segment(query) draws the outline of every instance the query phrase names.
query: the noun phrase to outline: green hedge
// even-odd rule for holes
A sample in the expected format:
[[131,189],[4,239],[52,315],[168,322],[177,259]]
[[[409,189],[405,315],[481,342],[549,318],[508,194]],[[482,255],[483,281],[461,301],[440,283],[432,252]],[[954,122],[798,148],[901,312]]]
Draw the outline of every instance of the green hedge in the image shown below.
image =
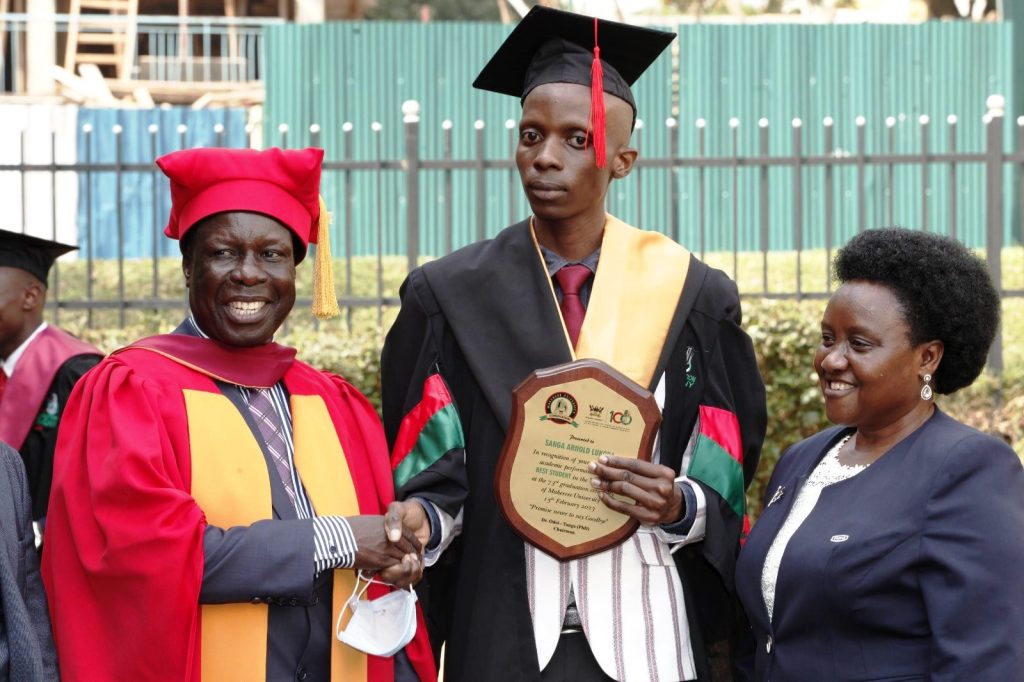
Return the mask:
[[[749,506],[754,517],[759,512],[766,483],[779,456],[786,447],[828,425],[813,369],[812,361],[819,334],[818,327],[824,302],[819,300],[799,302],[754,299],[744,303],[745,326],[756,348],[762,374],[765,378],[769,419],[768,430],[756,479],[748,491]],[[335,372],[347,378],[376,404],[380,403],[379,352],[383,336],[378,332],[376,311],[362,310],[355,313],[351,333],[342,321],[332,321],[316,330],[296,324],[278,336],[280,342],[298,348],[300,357],[314,366]],[[971,387],[951,396],[938,396],[938,404],[955,417],[982,430],[1001,435],[1014,445],[1018,453],[1024,455],[1024,370],[1012,362],[1001,380],[984,375]],[[107,352],[153,331],[139,326],[118,330],[82,330],[81,335]],[[385,325],[391,321],[395,311],[388,311],[384,316]]]

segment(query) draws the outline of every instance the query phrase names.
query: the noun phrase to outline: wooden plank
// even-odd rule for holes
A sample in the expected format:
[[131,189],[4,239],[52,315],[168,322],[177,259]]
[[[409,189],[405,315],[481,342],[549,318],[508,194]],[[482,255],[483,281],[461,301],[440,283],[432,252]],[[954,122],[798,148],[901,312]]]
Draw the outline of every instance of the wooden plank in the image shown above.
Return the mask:
[[77,51],[77,44],[79,32],[79,25],[78,18],[80,14],[80,0],[71,0],[69,11],[71,18],[67,30],[64,68],[69,74],[73,76],[75,64],[75,55]]
[[143,87],[150,91],[154,96],[165,93],[175,94],[182,93],[191,93],[196,98],[207,92],[226,92],[234,90],[242,90],[263,89],[263,83],[259,81],[242,81],[230,82],[226,81],[194,82],[143,80],[119,80],[107,79],[106,84],[115,95],[131,94],[132,90],[138,87]]
[[71,100],[89,105],[108,106],[117,106],[121,103],[113,95],[101,75],[97,66],[88,64],[83,64],[79,67],[83,75],[79,77],[56,65],[50,66],[50,74],[62,87],[65,96]]
[[108,15],[97,15],[81,15],[76,22],[81,33],[106,31],[109,32],[125,32],[127,25],[125,21],[120,19],[113,19]]
[[130,78],[134,75],[132,70],[137,38],[137,32],[138,28],[136,20],[138,13],[138,0],[128,0],[129,3],[128,14],[131,20],[125,33],[127,37],[123,45],[115,48],[115,52],[119,53],[121,60],[117,74],[120,79]]
[[[93,97],[103,103],[112,105],[117,104],[117,100],[113,95],[97,65],[89,63],[81,63],[78,65],[79,74],[88,84]],[[84,55],[79,54],[78,57],[80,63]]]
[[[5,43],[7,31],[7,22],[0,22],[0,56],[5,55]],[[8,13],[10,8],[10,4],[9,0],[0,0],[0,14],[4,15]]]
[[[119,79],[131,78],[137,31],[136,19],[138,10],[137,0],[71,0],[65,59],[65,68],[73,73],[77,64],[107,65],[114,66]],[[112,52],[80,52],[79,45],[110,47]],[[115,17],[124,17],[126,21],[115,22],[110,20]],[[93,11],[82,15],[83,9]]]
[[208,93],[213,96],[207,99],[207,103],[223,105],[225,101],[230,101],[229,93],[237,93],[235,101],[242,103],[251,102],[263,102],[265,95],[265,89],[261,81],[231,82],[175,82],[144,80],[106,80],[107,84],[114,96],[121,97],[133,94],[137,88],[145,88],[156,102],[191,105]]
[[127,0],[80,0],[80,5],[81,9],[90,9],[111,12],[128,13],[131,8],[132,3]]
[[86,92],[88,89],[88,84],[82,79],[63,68],[57,65],[52,65],[51,70],[51,77],[61,85],[63,96],[77,103],[83,103],[86,99]]
[[132,92],[132,96],[138,105],[143,108],[155,108],[155,103],[151,95],[147,89],[142,87],[135,87]]
[[106,53],[86,53],[80,52],[75,55],[75,59],[79,67],[86,65],[117,65],[120,60],[119,55]]
[[262,103],[265,98],[265,89],[261,88],[240,89],[221,92],[206,92],[192,103],[191,109],[202,109],[211,106],[249,105]]
[[[128,36],[122,33],[91,33],[81,32],[78,37],[78,41],[80,45],[84,44],[110,46],[116,44],[121,44],[125,42]],[[82,56],[83,52],[78,54]]]

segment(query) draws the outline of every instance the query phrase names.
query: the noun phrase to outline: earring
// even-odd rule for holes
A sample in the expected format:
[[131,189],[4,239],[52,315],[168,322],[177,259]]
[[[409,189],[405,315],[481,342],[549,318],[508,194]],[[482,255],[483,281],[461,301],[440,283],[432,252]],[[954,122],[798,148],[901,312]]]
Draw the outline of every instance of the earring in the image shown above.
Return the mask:
[[932,374],[926,374],[922,377],[924,384],[921,389],[920,394],[922,400],[927,401],[931,400],[933,396],[933,391],[929,383],[932,378]]

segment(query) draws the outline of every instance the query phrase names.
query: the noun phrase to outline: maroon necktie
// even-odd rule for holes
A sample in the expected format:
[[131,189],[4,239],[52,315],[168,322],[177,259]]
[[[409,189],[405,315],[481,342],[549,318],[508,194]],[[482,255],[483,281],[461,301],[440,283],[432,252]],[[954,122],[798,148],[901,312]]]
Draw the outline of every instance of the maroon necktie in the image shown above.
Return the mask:
[[8,380],[6,373],[1,367],[0,370],[0,400],[2,400],[3,396]]
[[561,313],[573,347],[576,346],[585,314],[585,308],[580,298],[580,290],[592,273],[589,268],[581,264],[565,265],[554,274],[562,291],[562,300],[560,305]]

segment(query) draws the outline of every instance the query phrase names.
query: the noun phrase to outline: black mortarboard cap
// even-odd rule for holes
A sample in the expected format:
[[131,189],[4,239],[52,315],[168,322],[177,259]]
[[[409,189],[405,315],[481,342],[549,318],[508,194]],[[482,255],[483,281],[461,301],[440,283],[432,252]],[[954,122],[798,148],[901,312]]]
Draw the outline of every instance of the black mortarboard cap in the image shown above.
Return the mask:
[[56,258],[78,248],[73,246],[16,232],[0,230],[0,267],[13,267],[29,272],[45,284],[47,280],[49,271]]
[[[473,82],[475,88],[520,97],[521,101],[537,86],[549,83],[572,83],[592,87],[603,79],[602,90],[629,103],[636,118],[636,107],[630,87],[676,37],[674,33],[609,21],[595,18],[537,5],[533,7],[501,45]],[[595,46],[599,48],[602,74],[594,75]],[[602,107],[599,120],[604,120]]]
[[[523,18],[478,75],[473,84],[476,88],[524,98],[534,88],[542,84],[556,82],[574,83],[589,86],[595,38],[594,18],[537,5]],[[636,108],[629,88],[658,57],[675,37],[674,33],[599,19],[597,36],[604,70],[604,91],[625,100]]]

